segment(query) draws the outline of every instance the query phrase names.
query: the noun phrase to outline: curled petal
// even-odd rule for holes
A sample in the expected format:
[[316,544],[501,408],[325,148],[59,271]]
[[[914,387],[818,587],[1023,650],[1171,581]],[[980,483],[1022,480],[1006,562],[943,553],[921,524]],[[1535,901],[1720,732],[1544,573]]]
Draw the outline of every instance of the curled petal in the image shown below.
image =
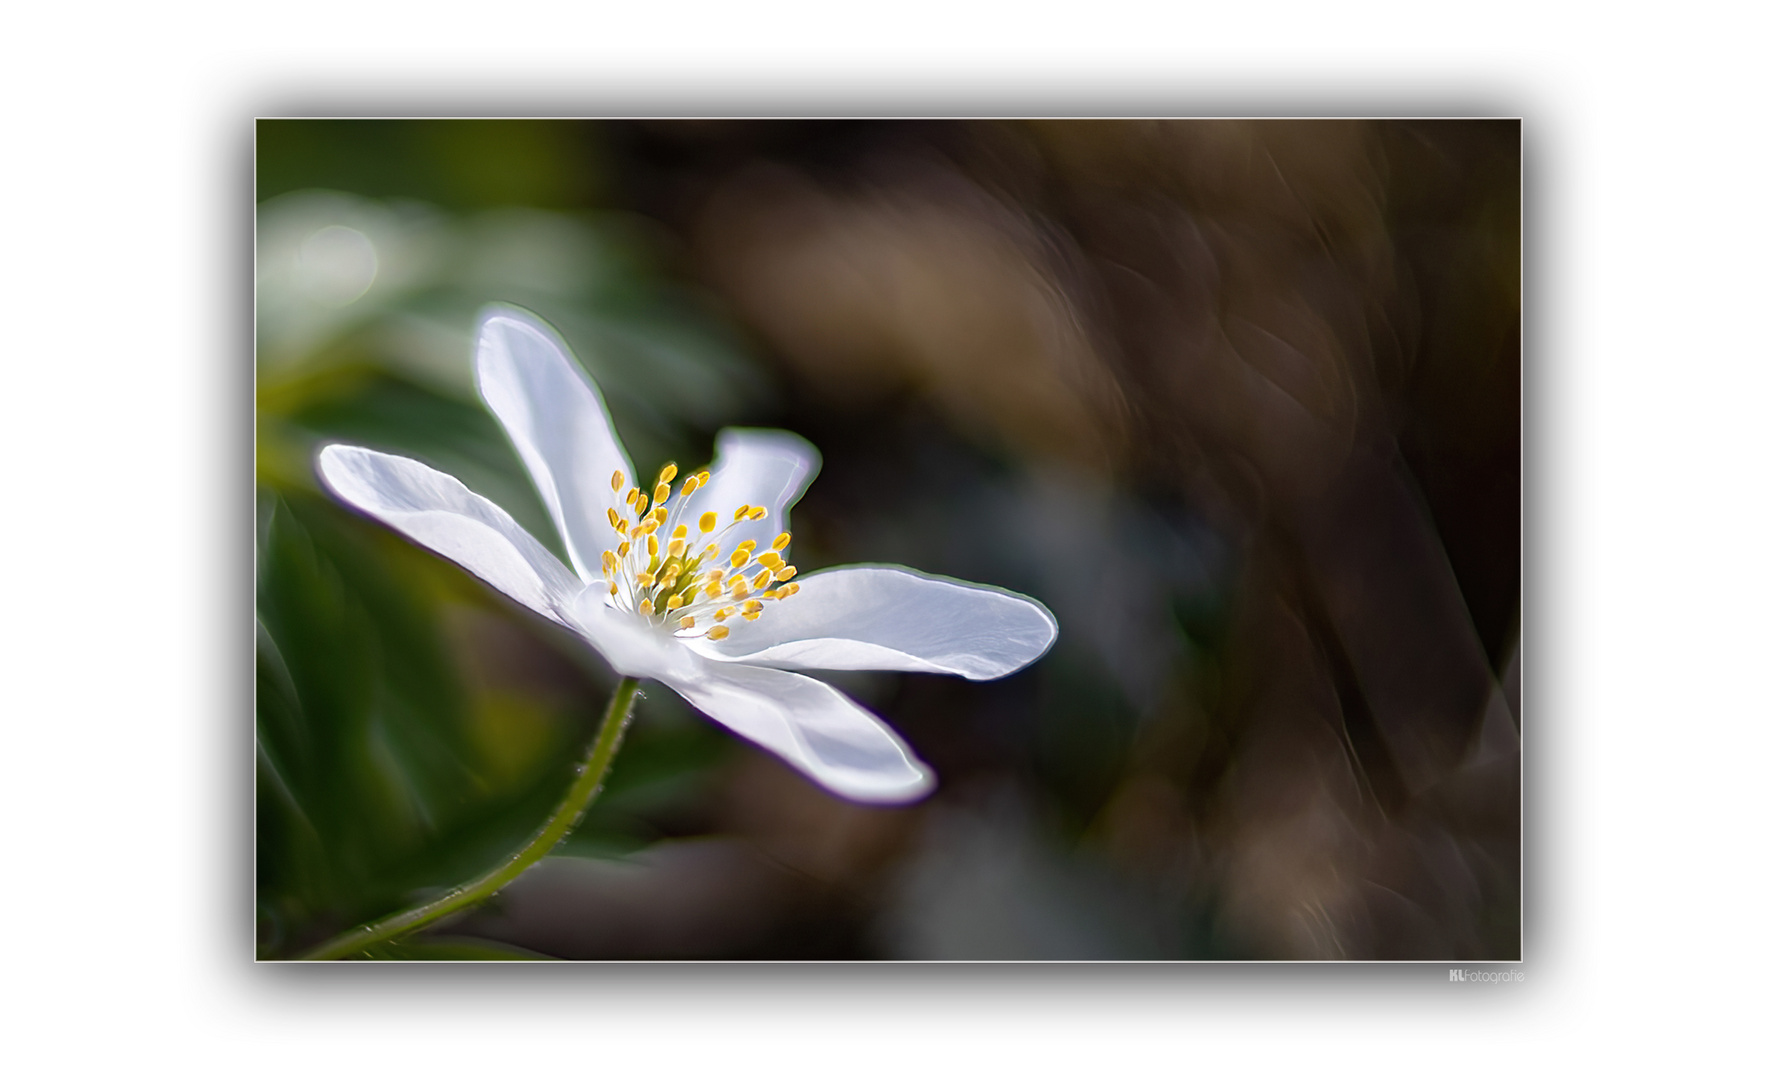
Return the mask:
[[1049,650],[1057,635],[1056,620],[1040,603],[1016,593],[920,574],[902,567],[860,566],[823,571],[796,579],[803,588],[790,599],[771,605],[764,618],[737,627],[721,642],[698,641],[695,648],[710,659],[768,666],[836,670],[892,670],[953,674],[974,680],[997,679],[1030,664]]
[[758,521],[743,521],[726,534],[724,545],[727,550],[750,538],[759,549],[769,549],[773,538],[787,528],[787,508],[799,499],[819,468],[820,453],[803,438],[784,431],[753,429],[727,429],[719,433],[709,482],[696,490],[686,508],[684,520],[694,521],[705,512],[715,512],[718,530],[731,524],[734,512],[739,506],[763,506],[768,513]]
[[451,559],[518,602],[562,624],[571,626],[565,611],[584,586],[561,562],[499,507],[468,490],[459,480],[410,459],[352,446],[329,445],[318,454],[318,470],[324,481],[342,500],[446,558]]
[[598,577],[599,556],[607,543],[606,510],[618,505],[612,490],[612,473],[621,472],[626,484],[636,484],[634,470],[612,426],[602,397],[558,337],[535,317],[515,308],[499,306],[485,310],[478,334],[476,369],[479,392],[508,432],[563,537],[572,562],[584,582]]
[[744,737],[768,749],[834,793],[863,803],[906,803],[924,796],[934,787],[930,772],[883,722],[827,684],[793,673],[758,667],[718,664],[700,660],[704,671],[696,679],[662,679],[699,710]]

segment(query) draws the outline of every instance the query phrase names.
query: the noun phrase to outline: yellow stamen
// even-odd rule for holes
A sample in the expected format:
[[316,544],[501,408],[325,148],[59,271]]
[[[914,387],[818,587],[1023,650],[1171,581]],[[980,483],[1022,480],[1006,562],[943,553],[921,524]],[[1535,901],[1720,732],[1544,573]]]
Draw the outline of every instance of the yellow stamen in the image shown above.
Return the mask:
[[713,618],[718,622],[724,621],[731,616],[733,612],[733,608],[722,608],[714,613]]
[[653,498],[656,504],[666,502],[670,495],[670,486],[663,481],[657,484],[653,491]]
[[612,595],[617,595],[619,588],[616,582],[612,582],[609,587],[609,593]]
[[707,634],[708,639],[719,641],[729,636],[729,629],[723,626],[717,626],[710,629]]
[[659,552],[659,546],[657,538],[653,534],[653,529],[647,529],[647,550],[651,559],[657,557]]
[[660,471],[657,478],[657,483],[669,483],[676,477],[678,472],[676,463],[668,462]]
[[730,557],[728,561],[732,568],[738,569],[746,565],[750,560],[750,553],[743,549],[737,549]]
[[601,559],[601,564],[604,575],[608,576],[612,574],[616,567],[617,557],[616,553],[610,550],[603,551]]
[[631,487],[626,494],[624,500],[626,504],[633,509],[635,504],[635,500],[640,494],[639,489]]
[[624,477],[621,471],[614,471],[611,480],[611,486],[614,494],[622,492],[624,484]]
[[738,522],[747,516],[751,508],[749,504],[743,504],[734,512],[734,521]]
[[629,553],[631,545],[626,539],[624,542],[620,543],[617,549],[617,554],[618,558],[626,558]]
[[646,513],[649,504],[648,495],[639,492],[637,496],[637,501],[634,508],[639,518]]
[[681,538],[673,538],[668,545],[668,550],[669,556],[677,558],[683,555],[685,551],[685,541]]
[[636,575],[635,579],[638,584],[645,588],[651,588],[656,582],[655,576],[647,571],[642,571]]
[[755,521],[763,519],[767,514],[768,511],[763,506],[756,506],[751,509],[748,515],[750,519]]
[[681,489],[681,497],[687,498],[695,492],[700,485],[699,478],[695,475],[687,478]]
[[700,516],[698,524],[701,532],[708,533],[714,530],[716,524],[717,516],[714,512],[706,512]]
[[666,607],[669,612],[685,606],[686,602],[682,596],[675,595],[668,598],[666,602]]
[[786,531],[778,535],[774,540],[771,546],[773,551],[781,551],[786,548],[791,541],[791,533]]
[[608,508],[607,513],[609,522],[614,529],[619,529],[623,528],[623,520],[614,509]]
[[637,609],[638,613],[644,616],[650,616],[655,612],[652,603],[649,599],[644,598],[641,602]]
[[672,537],[676,539],[684,539],[687,535],[687,527],[682,524],[675,527],[672,532]]
[[723,586],[718,582],[713,582],[705,588],[704,594],[707,598],[713,600],[718,598],[723,595]]
[[757,600],[748,600],[743,606],[743,613],[757,613],[763,610],[764,604]]
[[797,568],[791,564],[776,571],[774,575],[775,579],[780,582],[785,582],[790,580],[796,574]]
[[687,615],[680,619],[680,626],[685,629],[690,629],[694,628],[696,624],[696,620],[694,616]]
[[773,570],[781,568],[784,564],[782,557],[774,551],[768,551],[758,555],[757,560],[760,564]]
[[766,586],[771,580],[773,572],[769,569],[763,569],[751,580],[751,587],[754,589],[760,589]]

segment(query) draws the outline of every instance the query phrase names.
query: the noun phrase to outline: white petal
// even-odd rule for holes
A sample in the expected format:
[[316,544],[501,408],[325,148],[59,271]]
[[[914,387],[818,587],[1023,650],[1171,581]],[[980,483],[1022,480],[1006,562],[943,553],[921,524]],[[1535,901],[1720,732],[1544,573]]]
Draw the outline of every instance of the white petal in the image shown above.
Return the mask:
[[416,542],[457,563],[525,606],[568,626],[567,608],[584,586],[561,562],[499,507],[467,489],[459,480],[410,459],[352,446],[329,445],[318,455],[318,469],[325,482],[342,500],[399,531]]
[[601,586],[596,584],[587,588],[575,602],[572,609],[575,627],[619,674],[671,683],[701,678],[709,663],[685,647],[684,643],[662,627],[652,625],[643,616],[609,606]]
[[638,486],[633,467],[614,432],[602,397],[559,338],[537,318],[515,308],[495,307],[484,312],[478,336],[476,371],[480,394],[505,427],[562,534],[571,560],[583,581],[597,579],[601,552],[616,543],[605,512],[620,505],[610,486],[613,472],[622,472],[626,486]]
[[697,518],[707,511],[716,512],[718,532],[733,521],[733,512],[742,505],[766,507],[768,514],[758,522],[744,521],[726,534],[721,542],[725,552],[752,538],[761,550],[768,549],[773,538],[787,528],[787,508],[801,496],[820,466],[819,452],[803,438],[785,431],[752,429],[726,429],[717,435],[717,456],[711,467],[710,482],[697,490],[677,520],[687,523],[695,536]]
[[904,803],[920,798],[934,787],[930,772],[883,722],[825,683],[793,673],[743,665],[701,661],[704,673],[694,680],[663,680],[699,710],[742,736],[770,750],[829,790],[853,800],[872,803]]
[[787,600],[769,603],[759,620],[733,623],[730,636],[721,642],[698,641],[693,647],[709,658],[770,666],[840,670],[893,670],[954,674],[975,680],[996,679],[1026,666],[1044,654],[1056,640],[1057,622],[1039,602],[1013,592],[921,574],[901,567],[863,566],[826,570],[795,579],[803,588]]

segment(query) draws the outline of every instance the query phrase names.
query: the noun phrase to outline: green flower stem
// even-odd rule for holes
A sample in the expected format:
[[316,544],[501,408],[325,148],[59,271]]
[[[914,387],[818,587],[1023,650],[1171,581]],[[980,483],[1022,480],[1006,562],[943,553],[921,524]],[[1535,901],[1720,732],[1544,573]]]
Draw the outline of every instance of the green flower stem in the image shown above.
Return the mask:
[[370,946],[406,935],[451,913],[481,901],[493,895],[550,852],[575,827],[600,790],[629,722],[640,681],[624,676],[616,686],[597,735],[575,781],[552,814],[526,844],[493,869],[435,899],[349,931],[300,956],[303,960],[342,959],[358,954]]

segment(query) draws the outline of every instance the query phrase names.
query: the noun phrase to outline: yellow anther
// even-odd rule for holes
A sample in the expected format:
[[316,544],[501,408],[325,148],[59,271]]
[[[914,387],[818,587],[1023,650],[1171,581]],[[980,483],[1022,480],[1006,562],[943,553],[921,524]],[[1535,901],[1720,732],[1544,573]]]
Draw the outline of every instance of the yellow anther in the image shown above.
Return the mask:
[[728,560],[731,567],[737,569],[746,565],[750,560],[750,553],[743,548],[734,551]]
[[707,544],[700,555],[700,558],[706,560],[712,560],[716,558],[718,554],[718,548],[713,544]]
[[773,570],[781,568],[784,564],[782,557],[774,551],[768,551],[758,555],[757,560],[760,564]]
[[718,516],[713,512],[706,512],[700,516],[698,524],[701,532],[708,533],[714,530]]
[[663,525],[669,516],[670,511],[665,506],[657,506],[652,515],[659,523]]
[[748,600],[743,606],[743,613],[757,613],[763,610],[764,604],[758,600]]
[[644,532],[651,535],[658,529],[661,523],[659,519],[651,515],[643,520],[638,527]]
[[666,502],[670,496],[670,485],[664,482],[660,482],[655,487],[653,491],[653,498],[656,504]]
[[616,595],[619,590],[617,583],[613,582],[609,585],[609,593],[612,595]]
[[656,579],[654,575],[647,571],[642,571],[636,575],[635,579],[637,584],[645,588],[651,587],[656,583]]
[[791,584],[779,590],[780,597],[789,597],[799,592],[800,588],[799,584]]
[[707,485],[710,481],[710,472],[707,470],[700,470],[696,476],[700,486]]
[[738,522],[747,516],[751,509],[750,504],[743,504],[734,512],[734,521]]
[[743,618],[748,621],[754,621],[758,619],[761,613],[757,611],[749,611],[741,613]]
[[705,576],[712,583],[718,582],[722,579],[724,571],[719,568],[708,570]]
[[787,565],[776,571],[774,575],[775,579],[780,582],[785,582],[790,580],[797,572],[797,568],[792,565]]
[[713,618],[719,622],[724,621],[733,614],[733,609],[724,607],[714,613]]
[[685,606],[686,602],[681,596],[675,595],[668,598],[666,602],[666,607],[669,612]]
[[601,559],[601,564],[603,572],[607,576],[614,572],[616,566],[617,558],[616,553],[610,550],[603,551]]
[[668,545],[668,552],[669,556],[677,558],[683,555],[685,551],[685,541],[681,538],[673,538]]
[[624,542],[620,543],[617,549],[617,555],[619,559],[628,557],[631,545],[626,539]]
[[694,475],[687,478],[681,489],[681,497],[688,497],[694,493],[701,484],[698,476]]
[[778,535],[774,540],[771,546],[773,551],[781,551],[785,549],[791,541],[791,533],[786,531]]
[[660,581],[667,581],[676,580],[682,571],[682,566],[677,560],[670,557],[671,554],[669,550],[669,558],[660,571]]
[[653,534],[653,529],[647,530],[647,550],[651,559],[657,557],[659,552],[659,546],[657,538]]
[[723,586],[718,582],[713,582],[705,588],[704,594],[707,598],[713,600],[723,596]]
[[751,581],[751,587],[754,589],[760,589],[766,586],[772,580],[772,571],[769,569],[762,569]]
[[668,483],[674,479],[677,475],[678,471],[676,463],[668,462],[660,471],[657,478],[657,483]]
[[710,629],[707,633],[707,637],[711,640],[719,641],[729,636],[729,629],[723,626],[717,626]]
[[780,596],[778,590],[772,589],[767,589],[761,594],[764,599],[771,600],[777,600]]
[[680,626],[685,629],[691,629],[695,627],[696,623],[695,616],[687,615],[680,618]]
[[614,471],[611,480],[611,486],[614,494],[621,492],[624,485],[624,477],[621,471]]
[[687,527],[682,524],[675,527],[672,532],[672,537],[676,539],[684,539],[687,535]]
[[636,499],[640,494],[639,489],[631,487],[625,495],[624,499],[625,504],[633,509]]
[[767,515],[767,510],[762,506],[755,506],[750,511],[748,515],[750,519],[755,521],[763,519]]
[[744,599],[748,594],[748,589],[744,580],[735,583],[731,583],[729,590],[730,595],[737,600]]
[[614,529],[621,529],[623,520],[614,509],[608,508],[607,513],[609,522]]
[[758,547],[756,541],[748,539],[737,545],[737,550],[744,550],[750,554]]
[[648,495],[639,492],[637,496],[637,501],[634,508],[639,518],[646,513],[649,504]]
[[654,609],[651,600],[644,598],[641,602],[637,609],[638,613],[644,616],[650,616],[654,613]]

